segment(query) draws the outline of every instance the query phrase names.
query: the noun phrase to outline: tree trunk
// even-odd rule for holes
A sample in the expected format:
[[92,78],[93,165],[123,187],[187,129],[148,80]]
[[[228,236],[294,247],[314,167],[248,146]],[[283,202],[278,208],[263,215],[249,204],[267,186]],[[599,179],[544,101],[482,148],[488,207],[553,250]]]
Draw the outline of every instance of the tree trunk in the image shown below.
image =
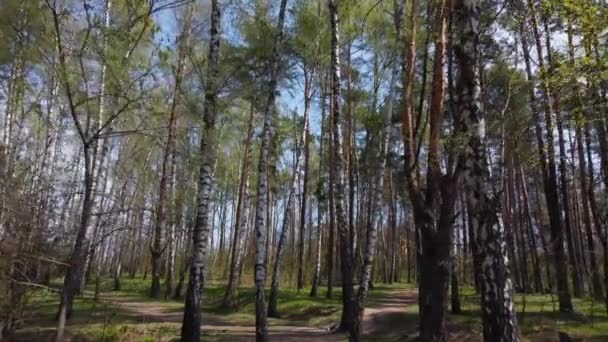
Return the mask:
[[481,269],[476,270],[482,274],[481,291],[481,299],[484,342],[519,341],[517,333],[514,303],[514,291],[510,278],[504,238],[504,228],[501,217],[500,200],[490,178],[486,149],[485,130],[480,128],[484,123],[484,115],[482,111],[480,87],[480,47],[479,42],[480,0],[460,0],[455,2],[455,22],[457,23],[458,41],[454,47],[455,55],[458,63],[459,77],[457,85],[459,121],[457,127],[467,135],[465,150],[463,180],[464,186],[467,190],[467,201],[470,212],[471,226],[476,231],[476,242],[482,263]]
[[537,236],[534,232],[534,226],[532,218],[532,211],[530,205],[525,177],[523,167],[519,163],[518,174],[518,183],[522,198],[522,204],[527,230],[527,238],[529,242],[533,257],[533,263],[535,283],[536,292],[543,294],[544,290],[542,279],[542,275],[540,267],[541,260],[538,253],[537,240]]
[[[160,282],[160,271],[162,256],[169,242],[170,237],[167,237],[167,242],[162,247],[163,233],[166,229],[166,225],[167,211],[171,214],[171,209],[167,210],[167,205],[166,201],[168,188],[167,184],[172,182],[172,177],[171,156],[173,152],[173,147],[175,143],[175,132],[177,119],[176,114],[176,108],[178,104],[179,96],[179,91],[184,65],[185,52],[180,52],[178,59],[177,72],[175,78],[172,103],[169,115],[167,139],[164,146],[161,167],[161,171],[158,202],[156,209],[156,217],[154,229],[153,243],[150,248],[152,271],[152,281],[150,289],[150,296],[153,298],[160,298],[161,287]],[[174,205],[171,202],[170,206]]]
[[[587,112],[587,118],[578,118],[577,124],[584,124],[585,142],[587,155],[588,177],[589,177],[588,188],[583,188],[582,192],[588,192],[589,202],[598,236],[602,245],[603,253],[604,281],[605,292],[604,301],[606,310],[608,313],[608,238],[605,219],[601,220],[598,215],[599,215],[593,188],[594,180],[594,172],[592,152],[591,131],[590,122],[594,122],[599,148],[599,154],[600,168],[604,185],[604,192],[608,200],[608,142],[606,134],[606,124],[605,113],[606,105],[606,89],[605,85],[598,90],[597,80],[591,78],[592,82],[588,90],[591,93],[589,97],[593,104],[592,109],[592,113]],[[600,57],[598,49],[599,43],[596,36],[592,34],[585,37],[583,41],[587,58],[594,59],[596,63],[600,64]],[[568,33],[569,56],[572,63],[574,62],[574,50],[572,46],[572,34],[569,28]],[[592,270],[595,279],[597,269]],[[583,106],[579,99],[577,105]],[[577,108],[577,112],[584,110],[581,108]],[[575,84],[578,84],[578,80],[574,80]],[[574,89],[578,93],[578,86]],[[599,92],[602,96],[597,96]],[[576,96],[578,101],[578,94]]]
[[339,246],[342,282],[342,314],[339,329],[345,331],[353,331],[355,308],[353,281],[353,271],[352,248],[345,194],[345,183],[343,145],[341,109],[341,87],[339,45],[339,24],[338,5],[336,0],[329,0],[328,4],[329,10],[331,30],[331,65],[332,79],[331,94],[333,103],[332,108],[333,131],[332,135],[334,160],[331,166],[334,174],[334,183],[336,222],[339,236]]
[[[183,253],[182,262],[180,269],[179,278],[174,291],[172,298],[177,299],[181,298],[186,275],[186,273],[189,269],[192,261],[190,256],[188,256],[188,252]],[[191,233],[189,228],[184,235],[184,240],[181,245],[184,246],[184,251],[189,251],[192,241],[190,238]]]
[[[562,198],[564,217],[564,228],[566,235],[566,239],[568,250],[568,255],[571,268],[573,288],[573,295],[577,298],[581,298],[583,294],[583,284],[581,278],[581,272],[578,266],[574,244],[572,236],[573,232],[572,223],[571,212],[569,208],[569,197],[567,181],[566,152],[562,115],[559,108],[559,95],[554,89],[550,99],[552,101],[556,116],[556,123],[558,135],[559,153],[559,163],[558,168],[560,176],[560,190]],[[543,15],[542,20],[545,32],[545,42],[547,53],[548,70],[550,74],[555,74],[555,67],[552,56],[551,39],[549,26],[547,15]]]
[[[92,228],[90,224],[91,213],[94,206],[94,196],[93,192],[95,159],[93,151],[97,138],[91,138],[87,127],[83,128],[79,120],[75,105],[70,81],[68,77],[68,68],[64,48],[61,37],[59,10],[53,6],[53,20],[56,37],[55,41],[58,54],[61,77],[68,99],[70,112],[73,123],[81,140],[84,162],[83,192],[82,207],[79,226],[74,246],[70,255],[64,279],[63,287],[61,292],[58,316],[58,326],[55,338],[57,342],[62,341],[66,321],[71,316],[74,297],[80,289],[81,280],[84,276],[85,268],[85,263],[88,257]],[[110,15],[112,0],[107,0],[105,5],[104,16],[105,27],[109,26]],[[100,91],[101,95],[99,99],[104,99],[105,85],[105,62],[102,66]],[[102,117],[104,112],[104,102],[101,100],[98,109],[98,119]]]
[[308,191],[309,163],[309,144],[310,136],[308,119],[308,101],[306,101],[305,110],[305,125],[306,129],[304,133],[303,147],[304,161],[302,192],[302,201],[300,215],[299,247],[298,250],[298,265],[297,288],[299,292],[304,288],[304,248],[305,246],[304,241],[306,222],[306,215]]
[[452,257],[451,292],[451,314],[461,314],[461,305],[459,287],[458,274],[456,265],[457,261],[456,257]]
[[[378,150],[378,159],[379,166],[376,176],[376,186],[373,190],[373,198],[370,198],[373,206],[373,219],[367,221],[371,224],[367,225],[365,251],[356,300],[355,313],[352,318],[353,320],[350,341],[359,341],[363,331],[363,324],[364,310],[371,280],[372,268],[377,239],[378,228],[382,225],[382,214],[385,172],[386,168],[392,124],[393,101],[397,70],[392,73],[389,89],[389,93],[387,99],[387,107],[385,115],[383,119],[383,127],[381,144]],[[393,241],[396,241],[395,232],[396,222],[393,222]],[[391,271],[391,279],[395,276]],[[393,258],[395,252],[393,243]],[[391,265],[394,266],[394,258]],[[391,188],[391,198],[393,197]]]
[[91,166],[90,145],[84,146],[84,169],[84,193],[82,203],[82,207],[78,233],[76,237],[76,241],[69,259],[69,265],[66,271],[60,302],[59,312],[58,316],[59,322],[56,338],[58,342],[62,341],[65,324],[66,320],[71,316],[74,297],[80,286],[80,279],[84,272],[84,262],[89,249],[92,226],[89,223],[93,204],[92,191],[92,177]]
[[[563,245],[563,231],[555,165],[555,150],[553,140],[553,120],[554,116],[552,104],[550,100],[550,90],[545,80],[540,79],[544,97],[546,132],[546,156],[545,152],[545,144],[539,111],[536,104],[536,100],[533,87],[530,87],[530,104],[534,119],[545,194],[550,223],[551,241],[555,271],[560,312],[572,312],[573,308],[569,291],[567,271],[563,271],[563,266],[566,262]],[[534,4],[528,0],[528,7],[537,49],[539,67],[541,75],[545,74],[545,70],[539,33],[537,28]],[[532,75],[527,40],[522,23],[521,27],[522,39],[522,45],[528,80],[532,80]]]
[[[278,318],[280,315],[277,307],[279,291],[279,287],[283,254],[287,231],[294,220],[293,214],[294,210],[295,195],[299,182],[302,164],[304,160],[307,148],[303,145],[307,143],[309,130],[308,125],[308,111],[305,111],[305,115],[304,119],[305,123],[304,129],[300,141],[300,146],[303,146],[304,151],[301,150],[297,151],[292,178],[288,194],[287,203],[284,210],[281,231],[275,255],[268,309],[268,316]],[[302,242],[303,245],[303,236],[301,236]]]
[[[450,283],[451,259],[452,232],[451,209],[444,207],[442,217],[438,222],[433,223],[432,219],[418,217],[417,224],[420,228],[420,245],[422,249],[419,253],[420,270],[419,289],[419,312],[420,336],[422,341],[447,341],[447,336],[445,328],[448,288]],[[433,234],[431,228],[437,224],[438,232]],[[449,217],[445,216],[449,213]]]
[[256,342],[264,342],[268,340],[268,335],[264,295],[267,269],[266,265],[267,259],[267,224],[270,218],[267,214],[268,198],[268,165],[269,153],[272,136],[272,127],[274,118],[276,90],[280,73],[280,60],[284,34],[284,25],[287,0],[281,0],[278,21],[278,30],[275,39],[272,54],[268,62],[269,70],[268,98],[264,110],[264,121],[261,139],[258,169],[258,180],[254,229],[256,242],[255,251],[255,302],[256,324]]
[[[390,195],[389,209],[391,232],[390,250],[389,273],[389,285],[397,281],[397,246],[399,242],[399,235],[397,229],[397,219],[396,192],[392,173],[389,173],[389,197]],[[386,133],[390,135],[390,130]],[[392,103],[391,105],[391,112],[392,110]],[[393,86],[391,86],[392,91]]]
[[[602,284],[599,272],[599,266],[597,262],[595,248],[595,242],[593,237],[593,233],[589,193],[591,185],[589,183],[587,177],[587,171],[585,151],[585,146],[583,141],[581,124],[577,124],[576,129],[576,141],[579,163],[579,176],[581,188],[581,196],[582,216],[585,229],[588,250],[589,252],[590,269],[592,281],[592,294],[597,299],[602,298]],[[583,120],[579,113],[578,120]]]
[[237,291],[240,275],[241,261],[243,257],[243,251],[241,247],[246,237],[245,232],[248,221],[247,215],[244,214],[249,206],[249,169],[253,137],[254,105],[254,100],[252,100],[250,106],[250,112],[248,124],[247,135],[243,157],[239,187],[236,214],[232,240],[232,255],[230,265],[229,281],[223,301],[223,307],[235,309],[238,304],[237,299],[238,295]]
[[320,278],[321,266],[322,240],[322,232],[324,220],[327,216],[327,200],[328,192],[324,192],[324,185],[327,181],[325,168],[324,157],[325,134],[326,102],[327,92],[322,84],[321,105],[321,132],[319,152],[319,170],[316,194],[317,200],[317,225],[316,240],[317,244],[315,260],[315,264],[310,295],[312,297],[316,297],[317,295]]
[[205,282],[208,247],[208,239],[212,222],[209,221],[210,207],[210,199],[216,155],[217,137],[216,127],[217,105],[217,99],[219,83],[219,63],[221,12],[218,0],[211,0],[211,21],[207,79],[202,133],[199,153],[201,158],[196,203],[196,217],[192,232],[192,259],[190,267],[190,277],[185,302],[184,314],[181,331],[181,341],[195,342],[200,340],[202,290]]
[[170,227],[168,239],[168,254],[165,278],[165,290],[164,297],[165,299],[170,298],[174,292],[173,288],[175,269],[177,254],[177,234],[176,230],[181,226],[181,216],[182,214],[181,199],[178,204],[177,196],[176,175],[177,155],[174,150],[172,154],[171,177],[171,183],[169,187],[171,190],[171,202],[172,202],[170,214]]
[[[333,136],[335,128],[333,117],[333,108],[335,107],[333,96],[330,96],[329,134],[328,140],[329,144],[328,163],[327,167],[329,176],[328,200],[329,204],[329,222],[328,226],[329,230],[328,234],[327,253],[327,289],[326,298],[331,299],[333,295],[334,268],[335,258],[335,249],[336,245],[335,236],[336,226],[335,203],[335,175],[333,167],[335,156],[334,152],[335,148],[333,140]],[[330,89],[333,89],[333,80],[330,76]]]

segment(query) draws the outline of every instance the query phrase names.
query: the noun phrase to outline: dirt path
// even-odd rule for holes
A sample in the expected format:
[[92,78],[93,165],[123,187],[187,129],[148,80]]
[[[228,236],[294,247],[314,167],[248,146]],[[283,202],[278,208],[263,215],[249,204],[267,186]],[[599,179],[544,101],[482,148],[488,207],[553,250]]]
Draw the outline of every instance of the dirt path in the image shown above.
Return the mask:
[[[404,333],[403,324],[404,309],[408,304],[415,303],[417,295],[414,290],[395,290],[388,292],[383,298],[370,301],[370,307],[365,310],[364,323],[364,335],[374,335],[378,333],[386,334],[400,329],[400,333]],[[139,321],[146,322],[181,322],[182,316],[181,310],[177,311],[158,306],[155,302],[143,302],[128,298],[107,297],[106,301],[126,314]],[[269,329],[271,341],[300,341],[331,342],[346,341],[346,335],[333,333],[327,329],[315,327],[309,327],[274,324],[270,324]],[[203,321],[202,330],[206,334],[229,338],[230,341],[251,341],[255,333],[255,326],[243,325],[235,325],[221,316],[207,313],[203,313]]]
[[[369,307],[365,309],[363,329],[364,329],[364,335],[374,335],[378,333],[385,333],[393,331],[402,335],[409,330],[404,319],[405,313],[405,309],[408,305],[417,304],[417,290],[395,290],[385,293],[387,294],[380,299],[375,300],[370,303]],[[414,325],[418,322],[407,322]]]

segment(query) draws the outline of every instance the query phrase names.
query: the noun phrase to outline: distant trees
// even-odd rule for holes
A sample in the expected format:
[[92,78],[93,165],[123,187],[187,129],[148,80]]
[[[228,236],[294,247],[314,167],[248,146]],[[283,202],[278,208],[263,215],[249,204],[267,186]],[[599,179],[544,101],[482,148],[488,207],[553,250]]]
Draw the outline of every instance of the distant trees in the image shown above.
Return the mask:
[[[90,93],[87,81],[87,72],[84,68],[84,54],[91,48],[88,35],[94,30],[101,39],[101,56],[107,53],[109,48],[109,30],[112,13],[112,0],[107,0],[104,5],[103,26],[97,28],[90,19],[89,7],[85,7],[87,21],[86,36],[79,46],[80,50],[75,58],[66,51],[73,48],[65,45],[63,28],[65,23],[62,8],[55,2],[47,3],[51,18],[57,58],[56,70],[58,82],[67,100],[67,109],[80,142],[83,162],[83,192],[78,230],[65,275],[58,316],[59,322],[56,340],[61,341],[66,319],[71,315],[74,297],[81,289],[91,254],[90,250],[94,227],[91,222],[92,211],[98,207],[95,194],[101,183],[101,177],[108,148],[101,136],[111,131],[112,124],[124,113],[141,100],[141,94],[129,84],[110,83],[107,76],[109,67],[115,73],[116,81],[120,81],[125,75],[116,65],[110,65],[107,59],[101,59],[99,67],[100,72],[98,93]],[[131,62],[132,53],[140,42],[142,38],[124,44],[125,50],[114,61],[126,66]],[[80,86],[74,84],[73,77],[83,78],[85,86],[84,94],[79,90]],[[138,33],[141,38],[147,30],[147,24],[142,24]],[[125,24],[132,27],[140,23],[129,18]],[[92,99],[97,99],[97,109],[92,112],[91,107]],[[82,67],[77,71],[70,68],[73,61]],[[79,114],[83,107],[87,110],[84,118]],[[111,106],[106,102],[108,98],[113,99]],[[149,8],[148,13],[152,12],[154,8]]]
[[[556,293],[561,312],[574,312],[573,299],[590,295],[608,305],[608,238],[605,206],[608,200],[608,147],[606,109],[606,6],[600,2],[518,1],[507,3],[470,1],[364,0],[353,3],[344,0],[211,2],[178,0],[136,1],[5,1],[0,6],[0,96],[0,318],[3,337],[12,336],[33,290],[54,289],[53,279],[62,278],[57,339],[61,340],[76,299],[90,286],[94,300],[104,301],[105,277],[112,278],[110,289],[120,290],[122,277],[145,277],[151,297],[181,298],[187,281],[182,339],[200,339],[202,290],[208,282],[227,283],[222,306],[235,310],[242,299],[238,286],[256,285],[257,340],[269,339],[266,317],[281,311],[281,289],[292,286],[313,296],[342,297],[343,307],[340,327],[359,341],[366,300],[375,283],[407,280],[419,283],[420,337],[424,340],[446,340],[447,287],[451,285],[454,312],[458,312],[459,286],[475,286],[481,297],[485,341],[518,339],[512,292]],[[222,32],[221,23],[229,18],[232,27]],[[273,265],[273,278],[267,279],[268,265]],[[272,290],[268,304],[263,290]]]

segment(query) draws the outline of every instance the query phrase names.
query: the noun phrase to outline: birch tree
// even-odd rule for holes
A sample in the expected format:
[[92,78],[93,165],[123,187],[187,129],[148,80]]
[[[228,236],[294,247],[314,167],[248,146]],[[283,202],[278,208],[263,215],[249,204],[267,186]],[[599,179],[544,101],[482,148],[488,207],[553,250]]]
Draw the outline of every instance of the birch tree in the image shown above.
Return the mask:
[[480,1],[456,1],[454,10],[457,34],[454,50],[457,61],[459,74],[456,90],[458,98],[458,128],[467,137],[461,162],[465,165],[462,177],[466,194],[470,220],[470,228],[474,230],[481,268],[474,271],[481,273],[481,300],[484,341],[520,341],[517,334],[514,301],[514,289],[511,282],[504,236],[504,228],[500,205],[501,198],[494,187],[489,173],[485,141],[485,119],[481,99],[480,70],[480,49],[479,45],[480,29]]
[[207,75],[205,93],[205,103],[203,117],[203,123],[199,153],[201,161],[198,177],[198,186],[196,198],[196,216],[192,232],[192,259],[190,267],[190,276],[185,301],[184,313],[181,330],[181,341],[199,341],[200,337],[202,293],[207,270],[208,241],[212,223],[210,220],[211,206],[210,200],[215,166],[218,133],[216,126],[218,118],[218,111],[219,69],[221,30],[221,11],[219,0],[212,0],[210,34]]
[[266,266],[267,257],[266,252],[266,247],[268,236],[265,227],[268,223],[270,218],[267,214],[268,208],[268,164],[271,140],[273,132],[273,123],[276,109],[275,104],[278,80],[281,74],[280,61],[284,36],[284,28],[287,0],[281,0],[279,10],[277,30],[272,53],[269,62],[269,77],[266,103],[264,104],[263,121],[258,167],[258,180],[254,227],[255,241],[255,271],[254,275],[255,289],[256,342],[268,341],[268,335],[264,291],[267,271]]

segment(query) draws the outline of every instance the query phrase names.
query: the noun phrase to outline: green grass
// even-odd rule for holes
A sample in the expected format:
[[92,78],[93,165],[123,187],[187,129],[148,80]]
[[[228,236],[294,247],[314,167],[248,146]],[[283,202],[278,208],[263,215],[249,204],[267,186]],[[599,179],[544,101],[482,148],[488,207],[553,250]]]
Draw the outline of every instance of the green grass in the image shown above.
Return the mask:
[[[516,303],[519,328],[525,339],[533,341],[561,330],[575,337],[582,337],[590,341],[608,341],[608,316],[605,311],[603,302],[593,300],[589,298],[573,299],[576,312],[572,314],[557,313],[557,298],[550,295],[516,294]],[[85,341],[170,341],[179,335],[180,322],[142,322],[141,318],[117,308],[106,302],[93,302],[93,287],[88,287],[84,295],[76,300],[74,308],[75,314],[68,327],[68,332],[73,336],[79,336]],[[320,289],[319,296],[311,299],[308,288],[298,293],[294,288],[281,289],[278,305],[281,318],[269,318],[269,325],[307,326],[325,328],[339,321],[341,310],[341,288],[336,286],[332,300],[325,297],[325,288]],[[228,325],[251,326],[255,324],[254,287],[241,287],[238,292],[239,309],[228,310],[220,306],[226,286],[213,282],[205,289],[203,311]],[[135,302],[150,305],[164,314],[180,315],[183,309],[183,299],[173,300],[156,300],[147,296],[149,280],[122,278],[122,291],[112,291],[113,281],[105,278],[101,284],[103,296],[109,300]],[[54,317],[57,307],[58,294],[52,291],[38,291],[30,300],[24,324],[31,332],[46,333],[55,327]],[[462,331],[468,336],[479,336],[481,331],[481,317],[479,309],[479,297],[472,288],[462,287],[461,291],[462,313],[457,315],[448,314],[448,326],[451,331]],[[397,331],[389,331],[368,337],[367,341],[398,341],[404,339],[404,332],[411,333],[416,330],[418,307],[414,301],[389,318]],[[369,294],[367,306],[371,308],[382,308],[389,293],[398,289],[414,289],[412,284],[376,284]],[[206,341],[231,341],[228,335],[209,333],[202,338]]]
[[[515,297],[515,307],[517,312],[518,326],[522,335],[533,340],[537,335],[561,331],[577,337],[595,339],[604,341],[608,340],[608,319],[603,302],[588,298],[572,299],[575,310],[574,313],[566,314],[558,312],[558,304],[556,295],[524,294],[518,293]],[[461,289],[461,302],[463,313],[456,315],[450,314],[448,321],[474,329],[479,332],[481,331],[481,313],[479,309],[480,298],[475,293],[473,288],[466,287]]]
[[[86,341],[152,341],[170,339],[179,335],[180,324],[176,322],[168,323],[143,322],[133,315],[119,308],[112,307],[111,301],[126,301],[152,305],[157,310],[167,314],[180,315],[183,311],[183,298],[179,299],[158,300],[148,297],[150,281],[138,278],[121,278],[121,291],[112,291],[113,279],[103,279],[101,283],[102,302],[93,301],[93,285],[88,285],[83,296],[78,297],[74,304],[74,314],[67,327],[68,333]],[[332,300],[325,298],[325,293],[322,289],[316,298],[309,297],[309,288],[298,293],[295,289],[281,289],[278,306],[281,318],[268,318],[269,325],[310,326],[324,328],[339,320],[341,305],[341,291],[336,287]],[[203,313],[214,316],[229,325],[242,326],[254,326],[255,320],[254,288],[250,287],[239,288],[238,293],[239,306],[237,310],[224,309],[221,305],[226,286],[216,283],[212,283],[204,289]],[[25,333],[47,334],[56,324],[54,319],[58,305],[58,293],[51,291],[37,291],[30,301],[26,315]],[[218,341],[231,340],[226,335],[212,335],[204,336],[204,341]]]

